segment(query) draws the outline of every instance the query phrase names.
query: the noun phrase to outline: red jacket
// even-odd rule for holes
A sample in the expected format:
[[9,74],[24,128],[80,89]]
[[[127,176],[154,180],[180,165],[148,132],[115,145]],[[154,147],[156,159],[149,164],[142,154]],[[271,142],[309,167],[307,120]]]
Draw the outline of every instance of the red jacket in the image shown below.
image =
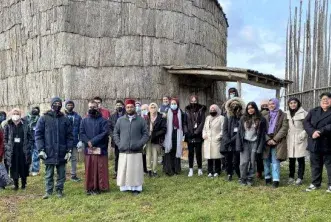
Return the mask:
[[4,134],[2,129],[0,129],[0,162],[1,162],[4,156]]
[[104,119],[109,120],[109,119],[111,115],[111,114],[109,110],[104,108],[100,108],[100,110],[101,114]]

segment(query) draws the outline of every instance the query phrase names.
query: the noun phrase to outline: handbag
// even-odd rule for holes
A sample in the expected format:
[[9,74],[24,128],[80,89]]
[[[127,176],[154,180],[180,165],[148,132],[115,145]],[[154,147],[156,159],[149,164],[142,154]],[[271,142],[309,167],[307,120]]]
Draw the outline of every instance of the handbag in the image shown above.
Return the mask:
[[10,178],[5,167],[4,163],[0,163],[0,185],[3,186],[8,186],[13,184],[13,180]]

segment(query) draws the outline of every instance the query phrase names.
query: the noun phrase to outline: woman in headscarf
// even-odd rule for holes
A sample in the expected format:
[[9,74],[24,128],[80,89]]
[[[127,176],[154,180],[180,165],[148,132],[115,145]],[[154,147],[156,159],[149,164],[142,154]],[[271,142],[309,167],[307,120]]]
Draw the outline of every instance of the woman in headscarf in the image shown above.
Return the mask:
[[215,104],[210,106],[209,113],[205,121],[202,135],[204,140],[204,156],[208,162],[208,177],[212,178],[213,177],[218,177],[221,172],[221,158],[224,156],[220,154],[220,150],[221,142],[223,134],[223,130],[224,118],[221,114],[221,109]]
[[170,102],[170,109],[167,113],[167,131],[165,137],[164,143],[163,143],[165,150],[165,154],[163,168],[164,166],[164,171],[167,175],[171,176],[175,174],[179,174],[181,171],[182,144],[184,132],[183,131],[183,127],[185,119],[184,117],[184,113],[179,107],[179,100],[176,98],[172,98]]
[[[288,111],[286,112],[289,123],[289,128],[287,140],[287,144],[289,161],[289,179],[288,184],[293,184],[300,185],[302,184],[305,168],[305,156],[307,156],[308,137],[306,132],[304,128],[304,120],[308,113],[301,107],[301,102],[296,98],[290,98],[288,101]],[[296,160],[298,163],[298,176],[296,182],[294,178],[295,174],[295,170]]]
[[266,121],[260,112],[255,102],[248,103],[244,116],[240,119],[239,126],[237,137],[236,148],[236,152],[240,152],[240,171],[241,179],[240,181],[241,185],[245,185],[252,186],[255,172],[256,160],[257,155],[262,153],[264,149],[265,144],[266,128]]
[[21,178],[21,188],[24,189],[26,188],[27,180],[29,173],[29,166],[31,162],[32,136],[27,122],[21,119],[21,111],[16,108],[11,111],[11,118],[5,126],[4,130],[4,134],[5,154],[8,167],[9,166],[11,178],[14,180],[14,190],[18,190],[19,186],[19,178]]
[[269,100],[268,106],[269,110],[265,117],[267,122],[267,132],[266,141],[267,145],[264,154],[264,169],[265,175],[266,185],[270,184],[273,180],[273,187],[278,189],[280,178],[280,162],[287,160],[287,142],[286,138],[288,133],[288,121],[287,116],[280,108],[280,104],[278,99],[274,98]]
[[[141,116],[146,122],[147,125],[149,121],[149,115],[148,117],[149,110],[149,106],[148,104],[144,104],[140,106],[140,102],[136,102],[136,111],[138,115],[142,115]],[[148,173],[147,164],[147,158],[146,151],[147,143],[144,147],[143,154],[143,163],[144,173],[146,174]],[[139,107],[137,111],[137,103]]]

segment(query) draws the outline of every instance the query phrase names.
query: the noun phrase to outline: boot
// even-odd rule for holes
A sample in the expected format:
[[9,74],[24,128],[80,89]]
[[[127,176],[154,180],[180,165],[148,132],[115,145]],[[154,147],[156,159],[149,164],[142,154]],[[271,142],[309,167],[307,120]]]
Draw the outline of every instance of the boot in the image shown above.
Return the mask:
[[14,188],[13,188],[16,192],[19,188],[19,184],[18,179],[14,179]]
[[22,184],[21,189],[24,190],[26,189],[27,179],[26,178],[22,178],[21,180]]

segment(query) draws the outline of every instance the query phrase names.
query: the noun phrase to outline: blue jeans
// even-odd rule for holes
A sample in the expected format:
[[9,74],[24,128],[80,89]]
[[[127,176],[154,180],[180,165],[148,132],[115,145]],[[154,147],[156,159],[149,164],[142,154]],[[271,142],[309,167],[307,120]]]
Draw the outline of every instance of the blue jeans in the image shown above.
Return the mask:
[[48,194],[52,194],[53,193],[54,185],[54,171],[55,167],[57,171],[57,176],[56,191],[63,191],[66,178],[66,165],[64,164],[60,165],[46,165],[45,183],[46,187],[46,191]]
[[40,158],[38,156],[38,151],[35,145],[33,147],[32,153],[32,157],[31,172],[33,172],[38,173],[40,169]]
[[273,179],[273,181],[280,181],[280,162],[277,158],[277,154],[276,149],[277,148],[273,147],[271,149],[270,147],[270,152],[268,158],[264,159],[264,169],[265,179]]

